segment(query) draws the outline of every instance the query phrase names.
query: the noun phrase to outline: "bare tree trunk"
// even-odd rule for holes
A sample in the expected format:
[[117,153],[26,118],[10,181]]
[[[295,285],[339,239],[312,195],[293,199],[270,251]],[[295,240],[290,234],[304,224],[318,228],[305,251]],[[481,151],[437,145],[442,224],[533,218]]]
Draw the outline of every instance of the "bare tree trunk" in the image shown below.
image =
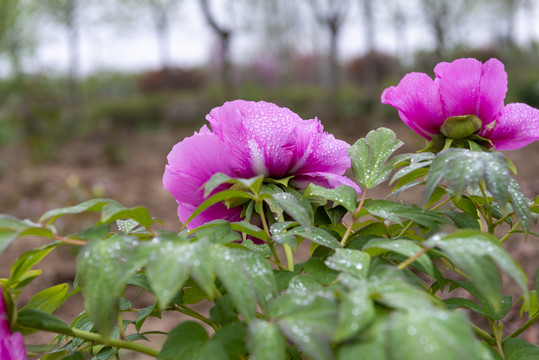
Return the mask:
[[366,84],[371,85],[376,83],[378,79],[376,67],[376,61],[374,32],[374,17],[372,0],[362,0],[363,15],[366,50],[364,66],[362,76]]
[[217,22],[209,6],[208,0],[200,0],[201,7],[205,18],[212,29],[218,36],[220,43],[221,78],[223,89],[227,92],[234,91],[234,85],[232,79],[232,64],[230,58],[230,44],[232,35],[232,31],[221,26]]
[[340,32],[340,27],[337,23],[337,21],[332,22],[328,22],[328,26],[330,33],[330,43],[328,57],[329,68],[328,79],[328,88],[331,94],[335,94],[340,86],[340,72],[338,60],[338,39]]

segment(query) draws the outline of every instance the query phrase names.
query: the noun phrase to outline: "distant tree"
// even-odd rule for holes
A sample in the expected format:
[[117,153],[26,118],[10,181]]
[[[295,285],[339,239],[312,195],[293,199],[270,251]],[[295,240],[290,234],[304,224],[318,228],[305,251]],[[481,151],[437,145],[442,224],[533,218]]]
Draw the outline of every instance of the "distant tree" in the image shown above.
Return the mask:
[[29,50],[32,50],[35,44],[34,33],[32,23],[35,23],[34,18],[35,13],[32,9],[31,2],[23,0],[0,0],[0,57],[7,57],[11,70],[15,77],[21,76],[23,72],[23,53]]
[[434,35],[435,45],[435,53],[438,59],[442,59],[447,49],[450,34],[451,30],[458,29],[459,21],[463,19],[466,14],[469,13],[469,5],[468,0],[422,0],[419,2],[424,13],[424,17],[427,24],[431,29]]
[[171,64],[170,37],[172,19],[179,6],[181,0],[145,0],[152,16],[158,42],[159,55],[161,66],[162,68],[167,69]]
[[340,73],[338,47],[339,38],[345,18],[350,9],[351,0],[308,0],[314,15],[319,24],[327,29],[329,34],[328,61],[327,86],[331,94],[335,93],[340,85]]
[[256,19],[255,13],[260,9],[260,3],[267,0],[232,0],[224,2],[219,10],[216,10],[216,3],[209,0],[199,0],[203,15],[207,23],[216,35],[219,41],[219,51],[218,55],[220,64],[221,80],[223,87],[229,91],[234,90],[234,84],[232,80],[232,71],[231,44],[233,36],[239,33],[244,32],[252,26],[253,19]]
[[66,40],[68,51],[68,91],[72,102],[75,102],[79,96],[78,85],[77,86],[80,69],[80,28],[83,11],[89,2],[78,0],[36,0],[37,5],[45,16],[51,21],[63,28]]

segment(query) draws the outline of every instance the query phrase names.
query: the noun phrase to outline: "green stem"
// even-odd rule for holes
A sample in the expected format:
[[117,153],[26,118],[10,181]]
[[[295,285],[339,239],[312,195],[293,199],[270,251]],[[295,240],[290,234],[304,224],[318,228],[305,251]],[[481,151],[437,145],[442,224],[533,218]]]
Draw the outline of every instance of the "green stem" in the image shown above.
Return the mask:
[[153,348],[144,345],[139,343],[117,339],[107,338],[100,334],[85,331],[73,328],[69,328],[63,329],[61,328],[53,330],[46,328],[42,328],[34,327],[38,330],[62,334],[101,344],[132,350],[141,353],[154,357],[156,357],[159,355],[159,351]]
[[284,243],[283,246],[285,253],[286,257],[287,265],[288,270],[293,272],[294,270],[294,257],[292,248],[288,244]]
[[449,196],[447,199],[440,202],[436,205],[430,208],[432,209],[429,210],[433,210],[437,209],[442,206],[449,202],[451,199]]
[[426,253],[429,249],[430,248],[425,247],[423,248],[415,254],[413,255],[397,266],[398,270],[402,270],[419,258],[422,255]]
[[518,336],[539,320],[539,312],[534,315],[525,323],[518,329],[511,334],[506,337],[507,338],[514,338]]
[[346,241],[350,235],[352,231],[354,225],[357,219],[356,218],[357,215],[361,210],[366,199],[366,198],[368,190],[367,188],[363,191],[362,196],[360,202],[358,206],[352,215],[353,219],[352,220],[348,226],[346,231],[340,243],[343,248],[346,244]]
[[494,233],[493,219],[491,210],[490,206],[490,202],[486,193],[486,186],[484,180],[482,180],[479,184],[485,203],[486,211],[487,211],[485,219],[487,223],[488,227],[488,232],[492,234]]
[[490,334],[473,324],[471,324],[473,329],[477,336],[478,336],[491,346],[495,346],[496,344],[496,339],[491,336]]
[[502,344],[501,333],[500,328],[495,321],[489,320],[490,326],[495,339],[496,347],[501,357],[501,358],[505,360],[505,356],[504,356]]
[[520,221],[517,221],[509,231],[500,239],[500,243],[504,243],[518,227],[519,225],[520,227]]
[[261,199],[257,198],[255,201],[260,215],[264,231],[265,232],[268,239],[267,244],[270,249],[271,252],[274,259],[274,263],[281,269],[285,269],[275,249],[271,236],[267,222],[267,221],[264,214],[263,208],[263,204]]
[[411,228],[414,223],[414,221],[410,220],[409,222],[397,236],[397,239],[401,237],[407,233],[410,228]]
[[186,307],[182,305],[180,305],[174,309],[179,312],[197,319],[201,321],[210,326],[216,331],[220,328],[219,327],[216,323],[212,321],[200,314],[191,309]]

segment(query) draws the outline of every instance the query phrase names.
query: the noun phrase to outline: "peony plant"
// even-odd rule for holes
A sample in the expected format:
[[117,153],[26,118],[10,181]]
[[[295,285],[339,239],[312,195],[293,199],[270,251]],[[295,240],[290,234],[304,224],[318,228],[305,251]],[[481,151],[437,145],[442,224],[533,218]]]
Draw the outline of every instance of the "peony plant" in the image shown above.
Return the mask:
[[[304,120],[290,110],[265,102],[230,101],[210,111],[207,125],[172,147],[162,181],[177,203],[181,231],[166,231],[144,206],[128,208],[111,199],[94,199],[74,206],[50,210],[36,221],[0,215],[0,251],[24,236],[41,236],[51,240],[48,244],[24,253],[14,261],[8,278],[0,280],[4,296],[0,305],[0,360],[25,357],[13,353],[22,347],[21,336],[40,331],[58,334],[48,346],[26,345],[28,356],[43,359],[130,359],[137,352],[158,360],[209,359],[312,359],[316,360],[347,359],[415,360],[420,359],[533,359],[539,355],[539,346],[520,337],[539,320],[538,281],[530,283],[528,276],[505,249],[507,243],[537,236],[532,230],[539,211],[539,198],[527,199],[511,175],[516,169],[498,150],[520,148],[538,139],[539,111],[523,104],[503,104],[508,81],[502,64],[494,58],[483,64],[474,59],[459,59],[450,64],[442,63],[435,68],[436,80],[418,73],[407,74],[399,84],[384,91],[381,101],[397,108],[403,121],[431,143],[418,153],[394,154],[404,144],[387,128],[374,129],[351,146],[324,132],[318,119]],[[27,304],[19,304],[18,293],[42,273],[35,268],[46,255],[65,244],[80,246],[77,262],[77,276],[73,284],[60,284],[35,294]],[[82,213],[96,213],[96,224],[73,234],[61,235],[55,221]],[[85,310],[68,324],[52,314],[77,291],[82,293]],[[146,322],[149,318],[166,318],[175,312],[184,315],[168,333]],[[516,331],[504,330],[504,318],[512,308],[520,311],[522,320]],[[398,196],[416,187],[424,194],[417,204],[401,201]],[[372,190],[387,181],[394,186],[386,198],[371,198]],[[151,295],[152,302],[142,304],[126,290],[127,286]],[[519,294],[504,294],[502,273],[517,286]],[[349,168],[354,180],[344,175]]]

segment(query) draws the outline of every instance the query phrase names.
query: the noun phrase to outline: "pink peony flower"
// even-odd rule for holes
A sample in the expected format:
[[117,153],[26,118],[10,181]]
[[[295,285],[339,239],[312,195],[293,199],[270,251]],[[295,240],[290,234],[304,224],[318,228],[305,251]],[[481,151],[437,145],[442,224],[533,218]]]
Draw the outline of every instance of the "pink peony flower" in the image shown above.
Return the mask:
[[[304,189],[310,182],[333,189],[341,185],[352,186],[359,192],[357,185],[342,175],[351,165],[347,152],[348,144],[323,131],[323,127],[317,119],[303,120],[290,110],[271,103],[236,100],[225,104],[212,110],[206,118],[209,122],[212,130],[205,125],[198,132],[175,145],[167,157],[168,161],[163,178],[163,186],[177,199],[179,220],[185,222],[193,212],[204,200],[202,187],[211,176],[220,172],[232,177],[247,178],[261,175],[278,180],[292,175],[291,184]],[[189,223],[187,227],[192,228],[216,219],[225,219],[231,221],[239,221],[242,207],[228,208],[219,202],[200,214]]]
[[0,289],[0,360],[26,360],[27,358],[25,347],[21,333],[12,333],[9,326],[9,322],[4,297],[2,292]]
[[468,126],[473,127],[469,135],[474,133],[491,141],[496,150],[508,150],[521,148],[539,139],[539,110],[522,103],[513,103],[503,106],[507,90],[507,75],[501,62],[493,58],[483,64],[474,58],[457,59],[451,63],[441,62],[434,68],[435,77],[434,81],[426,73],[409,73],[400,82],[397,87],[392,86],[383,91],[381,101],[398,109],[401,119],[417,133],[429,140],[434,136],[443,133],[447,136],[447,132],[441,129],[448,118],[473,115]]

